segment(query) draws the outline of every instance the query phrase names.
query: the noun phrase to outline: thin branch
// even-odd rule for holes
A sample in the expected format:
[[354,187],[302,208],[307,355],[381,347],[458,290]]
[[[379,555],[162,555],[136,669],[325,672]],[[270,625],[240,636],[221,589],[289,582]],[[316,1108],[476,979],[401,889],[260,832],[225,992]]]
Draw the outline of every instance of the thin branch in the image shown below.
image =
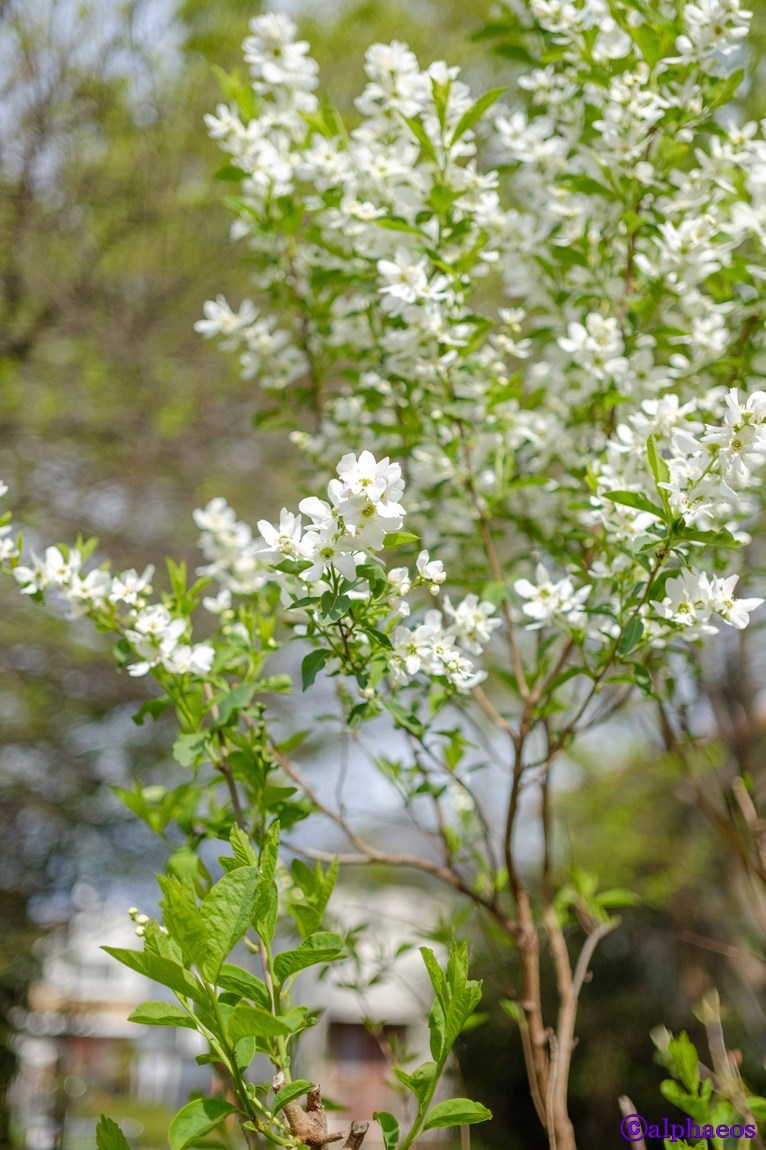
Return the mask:
[[271,752],[284,771],[298,786],[319,812],[340,828],[360,854],[356,856],[338,856],[324,852],[318,852],[296,847],[290,848],[307,857],[323,858],[330,862],[336,857],[340,857],[340,861],[353,864],[374,863],[394,867],[409,867],[431,875],[469,897],[473,902],[486,908],[511,937],[515,937],[518,925],[505,916],[494,901],[487,898],[467,884],[465,880],[451,868],[416,855],[396,854],[380,851],[363,840],[353,829],[343,817],[322,802],[287,757],[272,745]]

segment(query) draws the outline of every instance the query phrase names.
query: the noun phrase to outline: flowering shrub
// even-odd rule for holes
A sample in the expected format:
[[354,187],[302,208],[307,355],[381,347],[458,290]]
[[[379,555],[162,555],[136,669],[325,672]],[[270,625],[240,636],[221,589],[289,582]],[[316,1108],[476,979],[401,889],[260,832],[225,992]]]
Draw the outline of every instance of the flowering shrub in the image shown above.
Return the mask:
[[[193,886],[166,880],[164,926],[141,924],[146,950],[128,958],[179,994],[184,1022],[200,1029],[227,1070],[236,1102],[218,1101],[202,1134],[238,1107],[246,1132],[285,1145],[324,1145],[327,1125],[308,1136],[295,1109],[282,1129],[241,1073],[256,1048],[288,1072],[287,1041],[311,1020],[280,1005],[296,960],[273,956],[277,832],[317,812],[342,829],[354,851],[346,861],[413,867],[439,879],[491,917],[521,957],[522,985],[506,1009],[519,1025],[532,1098],[552,1148],[576,1146],[566,1100],[578,1002],[595,946],[619,922],[610,911],[631,898],[584,875],[555,888],[551,781],[554,765],[576,739],[643,694],[673,709],[678,670],[720,626],[743,629],[763,599],[738,592],[742,555],[761,510],[760,470],[766,457],[762,282],[766,219],[766,143],[759,125],[741,122],[736,102],[748,15],[736,0],[531,0],[487,28],[525,68],[515,86],[474,97],[455,67],[437,61],[424,70],[402,42],[370,47],[353,127],[317,95],[318,69],[287,15],[255,17],[244,50],[251,80],[227,83],[227,100],[206,121],[230,161],[219,175],[238,186],[232,235],[252,266],[254,300],[208,302],[196,329],[238,356],[240,370],[276,401],[258,420],[284,426],[328,488],[252,528],[219,497],[194,513],[204,562],[190,587],[183,568],[169,563],[170,589],[152,601],[152,569],[111,575],[107,562],[86,569],[94,544],[53,547],[23,563],[6,526],[2,557],[24,593],[38,599],[51,590],[118,638],[118,659],[132,675],[152,675],[163,691],[141,710],[152,715],[174,707],[180,728],[175,757],[196,772],[193,791],[126,795],[126,801],[157,830],[174,820],[188,831],[190,793],[206,838],[233,836],[234,858],[198,908]],[[264,674],[269,656],[286,637],[300,642],[304,691],[322,674],[336,682],[341,728],[356,730],[374,721],[399,727],[403,741],[373,761],[438,851],[393,855],[371,842],[344,809],[317,796],[291,755],[301,738],[277,736],[269,695],[290,688],[289,678]],[[432,1063],[397,1077],[418,1103],[413,1127],[401,1140],[393,1117],[380,1116],[387,1150],[406,1150],[426,1127],[479,1121],[488,1112],[464,1100],[427,1110],[449,1049],[477,1002],[461,950],[454,950],[446,975],[425,955],[437,997],[430,1019]],[[288,900],[304,942],[293,953],[329,963],[342,953],[343,940],[320,930],[329,893],[320,851],[317,871],[293,864],[303,899],[317,899],[310,926]],[[526,878],[516,837],[523,796],[536,790],[544,849],[539,884]],[[265,981],[225,965],[228,948],[253,923]],[[559,1000],[555,1025],[545,1015],[540,993],[540,934],[548,940]],[[488,744],[468,740],[475,721],[494,731]],[[290,1104],[310,1083],[279,1086]],[[476,780],[491,765],[491,788]]]

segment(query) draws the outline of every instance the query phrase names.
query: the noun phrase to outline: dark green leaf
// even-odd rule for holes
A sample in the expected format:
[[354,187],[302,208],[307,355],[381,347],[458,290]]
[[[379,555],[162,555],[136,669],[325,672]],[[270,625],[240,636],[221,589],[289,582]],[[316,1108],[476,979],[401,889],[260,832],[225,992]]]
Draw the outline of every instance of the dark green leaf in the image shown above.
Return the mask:
[[314,682],[318,673],[325,665],[331,656],[331,652],[326,650],[313,650],[306,655],[303,660],[301,666],[301,671],[303,690],[307,690]]
[[624,656],[628,654],[635,648],[642,638],[644,631],[644,625],[642,619],[635,614],[627,624],[622,634],[619,644],[618,650],[620,655]]

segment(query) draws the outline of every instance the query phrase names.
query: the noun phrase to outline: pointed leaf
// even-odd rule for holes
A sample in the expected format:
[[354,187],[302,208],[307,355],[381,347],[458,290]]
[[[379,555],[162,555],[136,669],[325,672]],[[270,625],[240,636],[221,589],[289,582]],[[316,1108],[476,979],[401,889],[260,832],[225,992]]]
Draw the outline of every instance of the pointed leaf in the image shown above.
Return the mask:
[[265,983],[255,975],[244,969],[235,965],[224,964],[221,968],[217,978],[217,985],[223,989],[247,998],[266,1009],[270,1009],[271,1003],[269,992]]
[[344,949],[344,939],[339,935],[329,932],[318,932],[309,936],[301,942],[298,948],[282,953],[276,957],[274,964],[275,973],[280,982],[284,982],[286,978],[310,966],[320,963],[334,961]]
[[480,97],[476,101],[463,115],[459,121],[452,136],[451,147],[458,140],[478,122],[484,114],[500,97],[508,89],[504,87],[498,87],[490,90]]
[[97,1150],[131,1150],[128,1141],[119,1126],[110,1118],[101,1113],[96,1129],[96,1144]]
[[273,1015],[266,1009],[256,1006],[248,1006],[240,1005],[233,1008],[228,1024],[228,1032],[230,1040],[234,1043],[245,1037],[271,1038],[279,1036],[288,1036],[291,1032],[291,1027],[286,1021]]
[[187,997],[201,1005],[206,1005],[207,997],[203,988],[196,979],[177,963],[153,954],[105,946],[101,948],[118,961],[148,978],[160,983],[182,996]]
[[313,650],[306,655],[303,660],[301,666],[302,685],[305,692],[314,682],[318,673],[325,665],[330,658],[332,653],[325,650]]
[[222,1122],[228,1115],[237,1112],[238,1108],[223,1098],[201,1098],[188,1103],[173,1118],[168,1131],[168,1143],[171,1150],[187,1150]]
[[207,951],[202,966],[203,972],[213,980],[217,977],[221,965],[236,943],[245,933],[251,923],[257,895],[258,872],[255,867],[248,866],[239,868],[225,875],[211,890],[202,903],[201,918],[204,925],[207,939]]
[[373,1118],[380,1125],[383,1136],[385,1150],[395,1150],[399,1140],[399,1125],[394,1116],[387,1112],[373,1112]]
[[312,1084],[307,1080],[299,1079],[285,1085],[276,1094],[272,1107],[272,1114],[276,1114],[285,1104],[298,1098],[305,1094],[310,1089]]
[[457,1098],[438,1103],[429,1113],[424,1124],[424,1130],[473,1124],[491,1119],[492,1113],[480,1103],[467,1099]]
[[157,1001],[149,1001],[139,1005],[128,1017],[128,1021],[145,1025],[183,1027],[191,1029],[196,1029],[192,1018],[178,1006],[172,1003]]

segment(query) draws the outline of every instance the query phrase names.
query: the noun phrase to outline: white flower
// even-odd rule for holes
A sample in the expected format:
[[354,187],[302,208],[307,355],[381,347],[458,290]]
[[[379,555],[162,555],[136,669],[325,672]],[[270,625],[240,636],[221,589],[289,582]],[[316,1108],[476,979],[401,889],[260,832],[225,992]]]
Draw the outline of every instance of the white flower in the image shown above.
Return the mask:
[[707,624],[713,609],[711,599],[711,586],[707,575],[703,571],[697,574],[684,570],[680,575],[668,580],[665,585],[665,597],[661,604],[656,604],[662,617],[684,627],[696,627]]
[[297,554],[302,534],[301,516],[297,516],[285,509],[281,509],[279,526],[275,527],[266,520],[259,520],[257,525],[262,538],[266,544],[268,551],[261,554],[269,554],[275,558],[279,555],[294,558]]
[[153,565],[148,565],[140,576],[135,569],[130,569],[121,573],[113,578],[108,596],[110,603],[123,603],[130,606],[142,605],[144,596],[151,593],[151,582],[155,570]]
[[283,13],[272,12],[253,18],[250,22],[251,35],[244,41],[243,48],[244,56],[259,87],[285,88],[300,91],[312,91],[318,84],[318,64],[307,55],[309,44],[304,41],[295,41],[296,26],[290,17]]
[[575,591],[572,580],[566,577],[554,583],[551,579],[545,565],[539,562],[536,569],[536,585],[524,578],[514,582],[514,591],[527,601],[521,610],[534,622],[528,625],[530,629],[538,629],[550,620],[558,616],[571,626],[582,626],[585,620],[583,606],[591,591],[591,586],[586,586]]
[[710,582],[710,600],[713,611],[717,614],[729,625],[740,630],[744,629],[749,623],[749,615],[764,603],[764,598],[733,599],[733,591],[739,579],[738,574],[723,578],[714,575]]
[[423,549],[419,554],[416,561],[416,567],[421,580],[429,586],[429,590],[435,595],[438,591],[438,587],[446,581],[446,573],[442,560],[431,560],[428,550]]
[[445,613],[453,619],[450,629],[464,648],[472,654],[481,654],[491,637],[492,632],[502,625],[502,619],[490,617],[496,613],[495,605],[486,601],[480,601],[476,594],[470,593],[454,608],[448,596],[444,600]]
[[337,535],[333,524],[316,531],[307,531],[300,542],[299,553],[300,558],[310,561],[311,566],[301,573],[301,579],[307,582],[314,582],[322,578],[328,569],[333,568],[345,578],[352,581],[356,578],[356,553],[359,545],[347,535]]
[[162,656],[163,666],[169,671],[179,674],[207,675],[211,670],[215,655],[215,649],[207,644],[201,643],[194,645],[178,645]]
[[396,503],[402,496],[404,488],[400,463],[390,463],[388,456],[378,461],[370,451],[364,450],[357,456],[351,453],[344,455],[337,466],[337,474],[345,490],[353,495],[364,494],[372,503],[385,502]]
[[202,604],[205,610],[214,615],[219,615],[231,609],[232,601],[232,592],[227,588],[222,588],[216,596],[203,597]]
[[388,297],[385,306],[392,315],[400,314],[406,304],[412,304],[422,297],[428,286],[427,262],[424,256],[419,258],[413,253],[403,248],[397,248],[394,260],[383,259],[378,261],[377,268],[384,282],[380,290],[381,295]]
[[203,305],[204,319],[197,321],[194,325],[194,329],[207,339],[221,335],[226,337],[222,345],[226,349],[231,350],[237,347],[243,337],[244,330],[256,321],[259,312],[248,298],[242,301],[238,312],[234,312],[223,296],[219,295],[215,301],[206,301]]

